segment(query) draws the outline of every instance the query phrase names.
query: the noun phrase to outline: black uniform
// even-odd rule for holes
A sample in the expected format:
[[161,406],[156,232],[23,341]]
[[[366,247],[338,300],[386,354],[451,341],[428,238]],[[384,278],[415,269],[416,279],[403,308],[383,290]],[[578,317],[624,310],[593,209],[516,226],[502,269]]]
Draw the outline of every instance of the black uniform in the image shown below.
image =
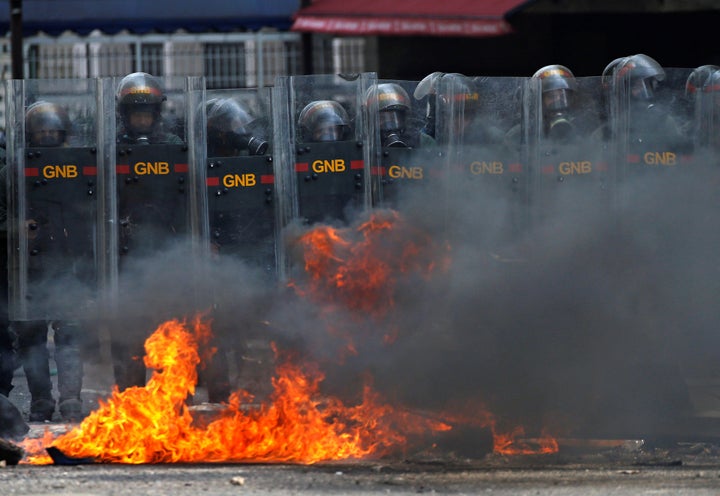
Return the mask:
[[10,332],[8,319],[7,268],[7,209],[6,186],[6,176],[5,149],[0,147],[0,159],[2,163],[0,171],[0,279],[0,298],[3,298],[0,302],[0,394],[8,396],[11,390],[14,371],[17,365],[17,360],[13,338]]

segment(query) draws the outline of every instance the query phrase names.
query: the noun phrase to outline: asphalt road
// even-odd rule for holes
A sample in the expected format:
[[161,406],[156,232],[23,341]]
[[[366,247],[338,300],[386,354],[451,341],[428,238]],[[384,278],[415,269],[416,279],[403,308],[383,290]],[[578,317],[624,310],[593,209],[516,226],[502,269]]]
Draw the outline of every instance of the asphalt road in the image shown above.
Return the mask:
[[659,466],[631,459],[609,463],[607,459],[595,462],[571,463],[553,456],[545,461],[497,458],[464,462],[441,460],[430,462],[407,461],[350,463],[306,466],[274,465],[164,465],[127,466],[115,465],[37,466],[21,465],[0,469],[0,485],[3,495],[173,495],[178,496],[204,494],[231,495],[350,494],[354,495],[465,494],[526,495],[614,495],[648,494],[659,495],[716,495],[720,493],[720,467],[715,459],[710,463],[688,460],[678,466]]
[[[612,444],[582,440],[560,440],[560,452],[551,455],[503,456],[489,453],[482,446],[474,454],[458,453],[450,449],[429,452],[407,453],[400,459],[367,460],[315,465],[222,464],[189,465],[115,465],[99,464],[34,466],[22,463],[15,466],[0,467],[0,496],[21,495],[170,495],[177,496],[205,494],[226,495],[350,494],[354,495],[457,494],[532,495],[632,495],[640,494],[666,495],[719,495],[720,488],[720,437],[713,435],[707,441],[678,439],[661,445],[642,440],[630,440]],[[112,382],[108,367],[103,360],[86,362],[83,395],[86,412],[93,410],[98,400],[110,394]],[[11,398],[27,418],[29,398],[22,371],[18,369]],[[57,416],[51,424],[31,424],[31,434],[37,436],[46,428],[65,429]],[[196,397],[201,402],[204,394],[201,387]],[[255,350],[254,357],[263,356],[262,350]],[[244,380],[262,380],[262,377],[248,377]]]

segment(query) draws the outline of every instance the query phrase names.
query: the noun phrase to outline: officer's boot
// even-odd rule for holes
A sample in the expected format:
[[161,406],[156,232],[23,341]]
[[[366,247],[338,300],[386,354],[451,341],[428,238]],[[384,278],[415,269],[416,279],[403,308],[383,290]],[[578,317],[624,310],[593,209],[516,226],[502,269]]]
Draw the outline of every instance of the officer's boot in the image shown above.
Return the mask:
[[55,359],[58,373],[59,409],[64,422],[79,422],[83,419],[81,394],[83,375],[83,364],[81,359],[80,336],[80,328],[74,322],[55,322],[53,326],[55,333]]
[[229,368],[227,356],[227,352],[223,349],[218,349],[207,365],[205,370],[201,371],[207,390],[209,403],[218,403],[227,402],[231,391],[231,387],[229,379]]
[[28,386],[31,396],[31,402],[29,420],[34,422],[51,421],[55,408],[55,401],[52,396],[52,383],[50,378],[49,359],[49,354],[47,346],[47,325],[44,321],[38,322],[30,322],[14,323],[13,326],[17,329],[20,359],[25,373]]
[[13,387],[12,382],[17,363],[17,359],[9,329],[0,327],[0,395],[8,397]]

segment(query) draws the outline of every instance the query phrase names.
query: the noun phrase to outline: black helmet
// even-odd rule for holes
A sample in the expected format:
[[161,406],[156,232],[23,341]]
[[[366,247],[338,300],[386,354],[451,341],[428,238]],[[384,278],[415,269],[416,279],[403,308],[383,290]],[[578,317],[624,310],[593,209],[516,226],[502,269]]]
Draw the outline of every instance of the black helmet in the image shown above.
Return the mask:
[[268,142],[252,135],[252,125],[257,120],[243,104],[231,98],[217,98],[209,100],[206,104],[207,124],[207,139],[211,149],[240,151],[247,150],[249,155],[263,155],[268,147]]
[[70,126],[70,121],[67,113],[63,108],[56,104],[45,101],[37,101],[28,107],[25,117],[26,134],[27,141],[29,146],[40,147],[50,147],[59,146],[65,143]]
[[532,78],[541,80],[543,99],[543,106],[546,110],[557,111],[561,111],[570,108],[572,97],[577,88],[577,83],[573,74],[567,67],[560,65],[548,65],[535,72]]
[[310,103],[304,107],[299,116],[298,122],[303,142],[313,142],[336,141],[345,139],[350,129],[349,122],[349,117],[346,111],[338,102],[330,100],[319,100]]
[[[155,126],[159,123],[162,103],[167,99],[158,79],[151,75],[143,72],[135,72],[124,77],[119,84],[116,96],[117,108],[126,131],[132,135],[146,135],[151,134]],[[137,112],[146,112],[152,114],[153,118],[152,129],[139,129],[131,125],[129,118],[131,114]]]
[[653,100],[659,82],[665,80],[665,72],[658,62],[646,55],[642,54],[637,54],[626,58],[620,63],[615,70],[615,76],[616,80],[629,80],[631,96],[637,100]]

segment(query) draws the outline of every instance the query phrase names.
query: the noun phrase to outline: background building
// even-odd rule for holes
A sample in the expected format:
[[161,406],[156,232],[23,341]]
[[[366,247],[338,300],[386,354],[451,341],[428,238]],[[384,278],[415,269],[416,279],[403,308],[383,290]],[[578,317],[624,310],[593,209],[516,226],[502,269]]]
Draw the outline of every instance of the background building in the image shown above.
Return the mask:
[[[544,65],[557,63],[569,66],[577,76],[599,75],[610,60],[627,54],[646,53],[666,67],[689,67],[720,63],[720,49],[711,40],[711,34],[720,21],[720,2],[711,0],[429,0],[275,0],[271,2],[243,2],[223,0],[22,0],[24,78],[69,78],[123,75],[140,69],[159,76],[204,75],[210,88],[234,88],[272,85],[276,76],[309,73],[354,73],[373,70],[382,78],[417,80],[434,71],[494,76],[528,76]],[[11,78],[10,0],[0,0],[0,64],[0,78]]]

